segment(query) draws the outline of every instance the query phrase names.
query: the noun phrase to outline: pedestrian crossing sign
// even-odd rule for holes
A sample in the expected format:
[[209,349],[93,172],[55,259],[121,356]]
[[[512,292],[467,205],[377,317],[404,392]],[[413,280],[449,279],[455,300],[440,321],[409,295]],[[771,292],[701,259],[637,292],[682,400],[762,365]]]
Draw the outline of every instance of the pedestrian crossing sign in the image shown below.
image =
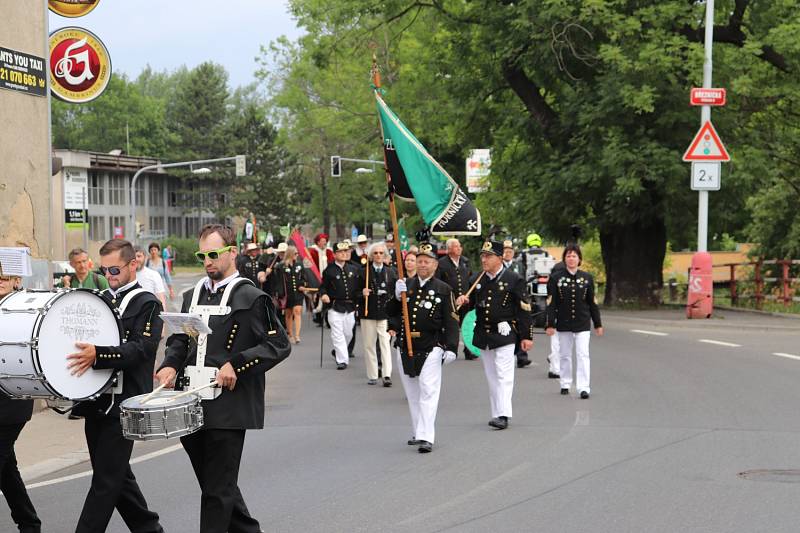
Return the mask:
[[722,143],[715,129],[710,121],[706,121],[697,133],[689,147],[683,155],[683,161],[689,162],[702,161],[715,161],[726,162],[730,161],[730,157],[726,149]]

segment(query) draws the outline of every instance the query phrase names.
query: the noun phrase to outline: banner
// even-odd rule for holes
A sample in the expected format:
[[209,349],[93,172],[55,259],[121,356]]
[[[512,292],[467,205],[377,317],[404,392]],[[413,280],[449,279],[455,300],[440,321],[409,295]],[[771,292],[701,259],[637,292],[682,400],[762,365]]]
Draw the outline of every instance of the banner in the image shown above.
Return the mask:
[[37,96],[46,96],[45,62],[43,58],[6,48],[0,46],[0,88],[22,92]]
[[470,151],[470,155],[466,160],[466,182],[468,192],[472,193],[485,192],[488,188],[488,176],[490,175],[491,161],[491,154],[489,149],[475,149]]

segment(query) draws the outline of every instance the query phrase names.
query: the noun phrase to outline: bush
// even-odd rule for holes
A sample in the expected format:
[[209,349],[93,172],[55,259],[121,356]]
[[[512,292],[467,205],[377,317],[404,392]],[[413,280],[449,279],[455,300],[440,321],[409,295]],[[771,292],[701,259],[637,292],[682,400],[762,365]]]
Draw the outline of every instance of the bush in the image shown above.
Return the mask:
[[172,236],[165,238],[161,243],[162,249],[168,245],[172,246],[173,253],[175,257],[174,265],[185,266],[197,266],[198,262],[194,254],[197,250],[197,239],[193,238],[180,238]]

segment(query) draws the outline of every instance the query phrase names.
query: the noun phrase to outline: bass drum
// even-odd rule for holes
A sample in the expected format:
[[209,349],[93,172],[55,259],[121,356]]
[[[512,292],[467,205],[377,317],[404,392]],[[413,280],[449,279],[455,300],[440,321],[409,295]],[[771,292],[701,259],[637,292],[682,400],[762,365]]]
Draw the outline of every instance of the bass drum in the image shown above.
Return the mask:
[[104,346],[119,346],[123,337],[123,328],[116,309],[96,291],[87,289],[68,289],[55,291],[41,291],[29,290],[12,293],[0,301],[0,388],[13,398],[58,398],[78,401],[94,398],[106,391],[113,383],[115,370],[88,369],[81,377],[73,376],[67,366],[66,356],[77,351],[75,342],[84,342]]

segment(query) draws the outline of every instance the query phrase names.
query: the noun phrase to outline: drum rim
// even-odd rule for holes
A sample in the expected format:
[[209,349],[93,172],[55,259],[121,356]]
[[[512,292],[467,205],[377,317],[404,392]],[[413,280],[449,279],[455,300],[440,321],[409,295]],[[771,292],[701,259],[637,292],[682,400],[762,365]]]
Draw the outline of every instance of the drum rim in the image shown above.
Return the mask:
[[[43,321],[53,304],[58,300],[66,295],[76,291],[88,292],[97,296],[112,312],[118,327],[120,342],[124,344],[125,340],[124,331],[118,309],[113,306],[107,299],[103,297],[102,292],[96,289],[84,288],[70,288],[51,291],[56,295],[48,300],[43,310],[39,312],[34,326],[33,337],[38,338]],[[97,391],[87,396],[79,398],[68,398],[57,391],[44,374],[40,363],[38,342],[35,349],[31,348],[34,367],[42,377],[42,383],[54,394],[60,398],[76,401],[83,401],[97,398],[113,386],[118,371],[112,372],[104,385]]]
[[[41,366],[38,363],[38,343],[36,349],[30,346],[28,348],[34,370],[40,376],[39,383],[48,391],[53,395],[58,396],[42,374]],[[20,395],[17,391],[13,391],[3,386],[3,380],[0,378],[0,388],[10,399],[28,399],[31,395]],[[31,338],[37,338],[39,330],[38,325],[42,315],[41,311],[39,311],[34,321],[29,334]],[[20,290],[15,290],[0,298],[0,309],[5,301],[14,296],[33,291],[30,289],[22,289]],[[35,291],[40,293],[45,292],[58,292],[54,290],[52,291]],[[50,302],[52,298],[46,301]]]

